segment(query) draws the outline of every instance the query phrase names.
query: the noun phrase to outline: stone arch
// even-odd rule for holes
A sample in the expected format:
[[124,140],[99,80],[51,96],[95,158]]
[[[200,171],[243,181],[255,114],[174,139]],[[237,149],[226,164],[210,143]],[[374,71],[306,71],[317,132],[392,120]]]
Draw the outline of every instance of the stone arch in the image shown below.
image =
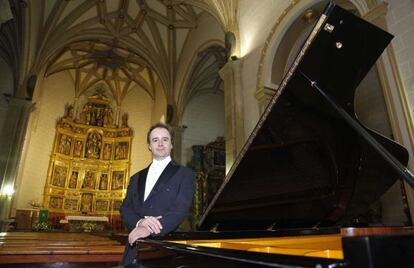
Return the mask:
[[258,76],[257,83],[257,91],[265,86],[263,85],[269,85],[272,83],[270,81],[272,69],[271,67],[276,54],[278,48],[286,33],[291,26],[301,15],[307,9],[313,5],[315,1],[310,1],[304,4],[304,1],[299,1],[301,2],[291,4],[282,12],[280,17],[276,19],[271,31],[266,39],[265,44],[262,50],[261,54],[261,58],[259,62]]
[[10,95],[10,96],[14,94],[14,84],[13,73],[12,69],[6,60],[1,56],[0,57],[0,92],[2,95],[5,94]]
[[[219,75],[219,71],[226,61],[226,55],[224,47],[208,41],[207,45],[202,45],[198,52],[192,59],[191,69],[187,72],[184,91],[179,100],[179,109],[178,116],[180,125],[184,125],[185,130],[182,134],[181,160],[186,163],[190,160],[192,153],[191,149],[193,145],[204,145],[215,140],[219,136],[224,136],[224,106],[223,81]],[[199,129],[202,129],[205,124],[209,124],[209,128],[200,132]]]
[[[257,74],[256,91],[255,95],[259,103],[260,111],[262,111],[270,98],[274,93],[278,86],[272,82],[273,63],[279,48],[292,25],[303,17],[308,10],[318,5],[320,11],[329,2],[325,0],[312,0],[310,1],[302,1],[292,2],[281,14],[276,20],[270,32],[265,41],[265,43],[260,54],[259,66]],[[342,4],[347,3],[357,10],[359,14],[364,14],[369,10],[365,0],[350,0],[348,1],[336,1]]]
[[[214,80],[218,79],[222,81],[218,73],[219,69],[224,65],[225,61],[225,51],[223,47],[219,45],[214,42],[208,42],[209,45],[200,47],[197,54],[193,56],[192,61],[190,65],[191,69],[186,72],[184,90],[180,96],[177,102],[178,109],[178,114],[180,121],[183,114],[188,103],[194,96],[202,94],[209,90],[201,90],[201,88],[193,88],[198,86],[193,84],[195,82],[196,76],[206,75],[210,76],[204,79],[208,79],[210,78]],[[216,73],[216,77],[211,77]],[[206,64],[210,64],[207,66],[202,66]],[[218,84],[213,86],[219,86]]]

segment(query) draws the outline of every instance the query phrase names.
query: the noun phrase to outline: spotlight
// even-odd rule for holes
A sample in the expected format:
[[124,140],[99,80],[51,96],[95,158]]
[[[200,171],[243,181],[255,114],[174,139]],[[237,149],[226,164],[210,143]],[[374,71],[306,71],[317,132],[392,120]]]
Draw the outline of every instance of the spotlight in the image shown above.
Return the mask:
[[14,189],[12,185],[8,185],[4,186],[4,187],[2,191],[2,194],[7,196],[10,197],[14,194]]

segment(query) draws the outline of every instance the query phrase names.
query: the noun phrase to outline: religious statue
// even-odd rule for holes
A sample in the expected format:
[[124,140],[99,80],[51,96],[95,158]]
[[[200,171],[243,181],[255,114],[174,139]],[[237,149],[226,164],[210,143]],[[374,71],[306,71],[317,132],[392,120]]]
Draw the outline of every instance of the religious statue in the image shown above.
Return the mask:
[[126,159],[127,153],[128,148],[126,143],[118,143],[115,148],[115,159],[117,160],[122,159]]
[[74,109],[73,105],[70,104],[66,106],[65,118],[71,120],[73,120],[74,113]]
[[91,212],[92,210],[92,194],[82,194],[81,205],[81,211],[84,212]]
[[49,203],[49,207],[52,208],[57,209],[61,209],[62,207],[63,202],[63,198],[57,197],[51,197]]
[[101,136],[97,133],[91,133],[88,138],[86,145],[86,157],[98,159],[100,155],[101,146],[102,144],[101,140]]
[[117,145],[116,143],[115,150],[115,155],[114,159],[119,160],[117,159],[122,159],[122,151],[121,153],[122,147],[120,143],[118,143]]
[[72,171],[72,174],[69,181],[69,188],[76,188],[77,186],[78,172],[76,171]]
[[79,157],[83,154],[82,153],[83,142],[79,140],[77,140],[74,145],[74,148],[73,155]]
[[95,187],[95,175],[94,173],[90,171],[86,171],[82,187],[84,189],[94,189]]
[[96,125],[99,126],[103,126],[104,120],[104,114],[102,108],[97,108],[96,111]]
[[113,171],[112,181],[112,185],[111,189],[114,190],[118,190],[123,188],[123,183],[124,173],[119,171],[115,171],[114,173]]
[[[88,102],[83,106],[82,111],[79,116],[79,120],[78,122],[83,124],[101,127],[113,127],[114,120],[114,116],[113,111],[109,103],[111,101],[103,94],[104,90],[98,88],[95,95],[88,97]],[[124,118],[125,128],[127,125],[127,121],[128,119],[126,114]]]
[[235,56],[236,52],[236,38],[233,32],[226,32],[225,35],[225,57],[227,61],[234,60],[235,60],[238,58]]
[[107,190],[108,186],[108,174],[101,174],[99,188],[99,190]]
[[62,133],[60,140],[58,148],[58,152],[62,154],[69,155],[70,153],[71,144],[72,140],[71,137],[67,136],[63,134]]
[[103,152],[103,159],[106,160],[110,160],[111,158],[111,144],[105,144]]
[[122,127],[128,127],[128,114],[126,113],[125,112],[122,116],[121,120],[122,120],[121,128]]
[[52,184],[56,186],[63,187],[65,186],[66,175],[66,171],[67,171],[66,167],[56,166],[55,167],[52,182]]
[[97,200],[96,203],[96,211],[107,211],[108,209],[108,201],[106,200]]
[[58,152],[64,154],[65,148],[66,139],[66,135],[62,135],[60,139],[58,148]]
[[67,210],[77,210],[77,206],[78,202],[76,199],[65,199],[64,205],[64,209]]
[[93,109],[92,105],[88,104],[87,107],[86,122],[89,125],[93,125],[92,123]]
[[89,125],[90,121],[90,108],[91,108],[89,104],[85,104],[83,107],[82,112],[80,114],[80,123],[86,124]]
[[107,127],[111,127],[113,124],[113,113],[111,108],[109,107],[105,108],[104,122],[104,126]]

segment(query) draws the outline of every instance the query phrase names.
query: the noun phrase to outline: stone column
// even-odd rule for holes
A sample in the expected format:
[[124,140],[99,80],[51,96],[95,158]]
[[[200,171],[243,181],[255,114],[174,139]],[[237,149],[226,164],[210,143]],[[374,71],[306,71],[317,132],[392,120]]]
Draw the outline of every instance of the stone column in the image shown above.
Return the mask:
[[[401,76],[395,56],[393,47],[390,44],[377,62],[378,73],[382,87],[385,101],[393,135],[395,140],[403,145],[409,151],[410,157],[408,166],[411,171],[414,170],[414,163],[413,159],[414,147],[414,128],[413,121],[406,93],[402,81]],[[385,17],[387,13],[387,3],[381,2],[372,6],[369,11],[362,16],[366,20],[379,27],[387,31],[387,23]],[[411,222],[414,222],[414,190],[404,181],[404,186],[411,219]],[[385,198],[391,201],[395,201],[396,197],[391,194],[389,189]],[[394,184],[393,191],[401,194],[399,187]],[[391,212],[397,216],[395,207]]]
[[262,87],[261,87],[255,92],[255,96],[258,101],[260,114],[262,114],[272,98],[277,90],[278,86],[276,88],[272,88],[264,86]]
[[10,97],[5,97],[1,96],[0,105],[0,189],[0,231],[5,231],[8,225],[7,220],[9,219],[11,207],[19,166],[20,160],[22,156],[22,152],[28,121],[32,106],[32,102],[29,100]]
[[181,163],[181,162],[182,142],[184,129],[182,126],[173,126],[175,125],[172,126],[174,133],[174,141],[173,148],[172,157],[176,162],[182,164],[184,167],[186,163]]
[[242,94],[241,75],[242,63],[240,59],[235,61],[231,61],[226,63],[219,72],[220,77],[223,79],[224,85],[225,120],[226,168],[226,175],[235,160],[237,155],[242,148],[245,142],[244,123],[243,103]]

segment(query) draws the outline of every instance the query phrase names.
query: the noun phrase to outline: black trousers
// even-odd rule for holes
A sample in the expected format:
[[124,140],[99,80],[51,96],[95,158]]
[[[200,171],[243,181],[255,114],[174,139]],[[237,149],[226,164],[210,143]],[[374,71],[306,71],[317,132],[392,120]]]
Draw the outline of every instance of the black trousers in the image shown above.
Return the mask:
[[138,250],[139,244],[134,244],[136,245],[132,246],[127,242],[121,264],[122,264],[124,268],[162,268],[171,267],[164,261],[166,260],[162,260],[152,259],[147,261],[143,261],[138,259]]

